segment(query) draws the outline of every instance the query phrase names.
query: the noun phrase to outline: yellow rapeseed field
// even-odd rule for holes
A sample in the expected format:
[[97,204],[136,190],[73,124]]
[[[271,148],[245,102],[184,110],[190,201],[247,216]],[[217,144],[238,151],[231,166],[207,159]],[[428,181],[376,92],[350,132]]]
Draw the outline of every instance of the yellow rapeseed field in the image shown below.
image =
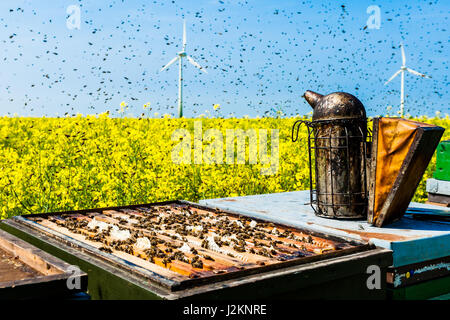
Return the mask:
[[[226,119],[213,118],[195,119],[164,119],[112,118],[104,114],[99,116],[81,116],[69,118],[36,118],[6,117],[0,118],[0,188],[1,218],[24,214],[132,204],[177,199],[196,201],[203,198],[211,198],[309,189],[308,157],[305,126],[300,131],[300,142],[291,143],[291,129],[295,118]],[[195,121],[201,121],[203,131],[213,127],[225,134],[227,129],[279,129],[279,165],[277,173],[272,175],[262,175],[260,169],[266,166],[258,162],[254,164],[177,164],[172,161],[172,149],[180,142],[171,140],[173,131],[180,128],[186,128],[193,134]],[[443,139],[450,139],[450,118],[445,118],[421,118],[416,120],[435,124],[447,128]],[[435,166],[434,157],[415,196],[414,201],[424,201],[426,197],[424,181],[431,176]],[[206,148],[208,143],[204,142],[202,148]]]

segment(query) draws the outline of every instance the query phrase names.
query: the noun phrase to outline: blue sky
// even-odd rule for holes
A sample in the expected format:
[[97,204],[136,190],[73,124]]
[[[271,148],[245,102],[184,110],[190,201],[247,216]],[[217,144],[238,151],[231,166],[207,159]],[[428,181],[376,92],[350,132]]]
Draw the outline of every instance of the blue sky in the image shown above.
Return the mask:
[[[205,75],[190,65],[186,65],[184,94],[185,116],[195,116],[213,111],[213,104],[220,104],[222,115],[251,116],[270,115],[281,109],[286,116],[311,112],[310,108],[301,97],[305,90],[313,90],[324,94],[336,91],[345,91],[356,95],[365,105],[369,115],[386,114],[386,106],[393,105],[391,114],[398,110],[400,91],[400,77],[384,87],[384,82],[401,66],[400,41],[405,45],[407,67],[431,75],[433,79],[424,79],[406,74],[406,112],[412,115],[449,113],[448,45],[450,1],[266,1],[178,1],[100,1],[2,0],[0,4],[0,37],[2,48],[0,59],[0,115],[62,116],[66,114],[94,114],[110,110],[114,116],[122,100],[129,104],[128,114],[137,116],[143,112],[142,105],[150,101],[153,112],[176,114],[178,69],[175,65],[164,72],[157,71],[180,51],[183,17],[187,22],[188,53],[209,71]],[[81,28],[72,30],[66,27],[66,7],[77,4],[81,10]],[[379,29],[364,28],[370,15],[366,11],[371,4],[381,8],[381,24]]]

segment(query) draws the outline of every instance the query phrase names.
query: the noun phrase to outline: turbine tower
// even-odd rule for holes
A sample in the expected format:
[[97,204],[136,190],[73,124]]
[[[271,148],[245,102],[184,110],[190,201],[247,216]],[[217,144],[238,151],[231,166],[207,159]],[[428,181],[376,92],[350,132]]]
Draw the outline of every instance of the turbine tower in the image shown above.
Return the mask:
[[426,75],[406,67],[406,59],[403,45],[401,42],[400,46],[402,55],[402,65],[398,71],[392,75],[390,79],[384,83],[386,85],[391,81],[399,74],[401,73],[401,86],[400,107],[400,114],[402,118],[404,115],[404,87],[405,71],[407,71],[415,75],[420,76],[423,78],[431,78],[431,76]]
[[187,55],[185,50],[187,41],[186,40],[186,23],[184,19],[183,26],[183,38],[182,51],[179,52],[175,58],[174,58],[161,69],[160,72],[166,69],[171,65],[177,61],[179,61],[179,87],[178,96],[179,94],[178,101],[178,116],[179,118],[183,117],[183,102],[182,98],[183,78],[183,58],[187,58],[188,61],[193,65],[205,73],[207,73],[207,71],[194,60],[191,56]]

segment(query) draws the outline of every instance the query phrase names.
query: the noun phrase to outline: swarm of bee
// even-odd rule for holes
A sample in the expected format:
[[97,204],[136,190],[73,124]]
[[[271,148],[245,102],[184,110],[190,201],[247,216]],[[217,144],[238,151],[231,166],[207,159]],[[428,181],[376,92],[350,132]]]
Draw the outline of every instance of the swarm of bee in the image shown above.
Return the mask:
[[[83,235],[90,241],[101,243],[99,250],[108,253],[120,251],[169,268],[174,262],[189,264],[196,269],[203,269],[217,260],[213,257],[218,254],[240,260],[245,264],[251,260],[258,265],[264,265],[269,262],[263,259],[270,259],[282,261],[316,253],[318,248],[323,251],[337,249],[328,243],[321,241],[317,241],[318,238],[292,231],[288,228],[281,228],[270,222],[257,222],[251,219],[242,217],[236,218],[220,211],[212,212],[201,210],[184,205],[163,205],[150,207],[140,207],[135,209],[109,210],[80,215],[63,214],[49,219],[74,233]],[[126,235],[122,238],[114,238],[113,234],[119,234]],[[137,247],[138,242],[145,247]]]

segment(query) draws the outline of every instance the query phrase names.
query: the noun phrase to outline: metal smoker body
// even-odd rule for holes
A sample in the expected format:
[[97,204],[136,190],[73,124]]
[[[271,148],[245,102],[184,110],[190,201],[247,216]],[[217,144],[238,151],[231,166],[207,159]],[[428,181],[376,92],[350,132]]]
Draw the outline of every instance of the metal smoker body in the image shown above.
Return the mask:
[[[301,120],[294,124],[293,133],[297,123],[305,123],[308,127],[309,138],[308,136],[310,168],[311,203],[316,215],[331,218],[349,219],[366,218],[367,212],[366,156],[367,146],[367,121],[365,109],[361,102],[351,94],[338,92],[324,96],[308,90],[304,96],[314,110],[311,122]],[[315,191],[313,187],[312,171],[311,164],[312,160],[315,165]],[[314,161],[312,154],[314,149]]]

